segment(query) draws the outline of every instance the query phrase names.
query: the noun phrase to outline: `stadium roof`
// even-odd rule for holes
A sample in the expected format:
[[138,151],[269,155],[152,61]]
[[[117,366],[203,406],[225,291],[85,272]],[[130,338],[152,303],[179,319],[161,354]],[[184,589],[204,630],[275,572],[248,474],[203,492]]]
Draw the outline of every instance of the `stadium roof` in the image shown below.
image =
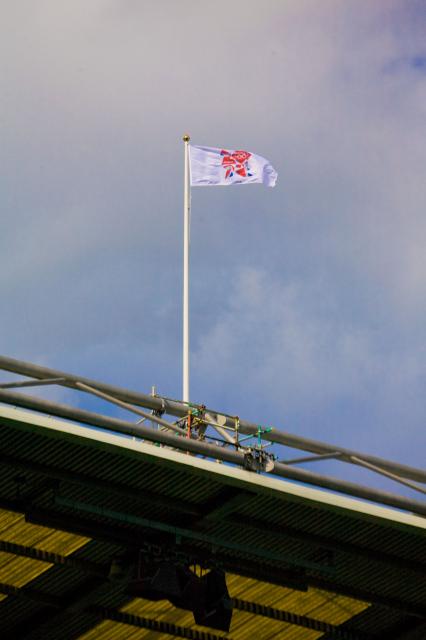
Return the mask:
[[[0,626],[2,638],[85,639],[169,639],[175,637],[200,639],[231,638],[235,640],[284,638],[288,640],[397,638],[415,640],[426,638],[426,569],[425,548],[426,518],[236,467],[170,448],[5,405],[0,405]],[[163,600],[154,601],[129,595],[125,577],[117,577],[111,569],[117,559],[137,557],[141,553],[178,558],[201,573],[215,567],[225,570],[234,612],[229,633],[195,624],[192,613]]]

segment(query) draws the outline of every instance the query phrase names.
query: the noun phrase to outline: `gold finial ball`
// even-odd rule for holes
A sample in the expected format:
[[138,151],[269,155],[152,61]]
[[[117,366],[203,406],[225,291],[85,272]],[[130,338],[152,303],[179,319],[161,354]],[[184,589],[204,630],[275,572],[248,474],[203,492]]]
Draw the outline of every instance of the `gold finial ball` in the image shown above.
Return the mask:
[[184,142],[188,142],[190,141],[190,137],[189,134],[184,134],[183,139]]

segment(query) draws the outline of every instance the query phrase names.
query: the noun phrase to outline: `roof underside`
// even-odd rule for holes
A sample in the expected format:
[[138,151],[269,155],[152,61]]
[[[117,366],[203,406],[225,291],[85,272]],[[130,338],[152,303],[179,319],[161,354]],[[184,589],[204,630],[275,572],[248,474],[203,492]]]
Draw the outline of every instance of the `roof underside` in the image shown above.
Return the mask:
[[[425,520],[387,509],[372,509],[356,500],[343,500],[329,493],[309,491],[289,483],[163,448],[18,410],[0,406],[0,628],[3,638],[106,638],[234,638],[314,640],[318,638],[402,638],[413,640],[426,637]],[[234,604],[230,633],[196,625],[191,611],[176,608],[166,600],[152,601],[127,595],[125,582],[109,578],[111,559],[124,556],[137,558],[141,549],[147,554],[163,554],[180,559],[201,573],[215,567],[226,571],[228,590]]]

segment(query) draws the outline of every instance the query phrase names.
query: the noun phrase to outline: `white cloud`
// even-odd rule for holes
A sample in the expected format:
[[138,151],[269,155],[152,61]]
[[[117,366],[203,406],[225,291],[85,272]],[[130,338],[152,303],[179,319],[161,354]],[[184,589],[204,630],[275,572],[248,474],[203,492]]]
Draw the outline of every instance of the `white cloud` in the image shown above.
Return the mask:
[[309,282],[305,281],[285,283],[273,274],[251,268],[240,270],[232,284],[226,311],[217,311],[217,319],[207,334],[199,338],[200,343],[194,355],[198,367],[219,382],[225,373],[232,379],[240,379],[246,390],[261,389],[265,402],[273,399],[283,406],[294,407],[309,402],[310,406],[323,409],[338,398],[349,394],[356,399],[378,374],[379,361],[372,344],[372,337],[366,330],[350,324],[346,318],[340,317],[337,302],[334,298],[329,284],[322,281]]
[[[362,449],[386,452],[390,456],[421,462],[421,450],[415,451],[415,443],[422,440],[424,412],[423,392],[426,379],[425,348],[419,351],[417,343],[407,345],[403,333],[388,337],[387,328],[375,325],[374,318],[352,318],[346,309],[342,308],[332,284],[321,279],[283,282],[277,274],[252,268],[244,268],[232,276],[226,308],[208,311],[213,318],[210,327],[200,334],[193,352],[194,371],[198,380],[197,387],[204,386],[212,398],[226,397],[231,413],[239,405],[255,405],[265,421],[279,415],[278,425],[294,432],[297,423],[303,425],[304,432],[324,440],[324,429],[328,432],[328,440]],[[291,428],[287,424],[289,418],[295,420]]]

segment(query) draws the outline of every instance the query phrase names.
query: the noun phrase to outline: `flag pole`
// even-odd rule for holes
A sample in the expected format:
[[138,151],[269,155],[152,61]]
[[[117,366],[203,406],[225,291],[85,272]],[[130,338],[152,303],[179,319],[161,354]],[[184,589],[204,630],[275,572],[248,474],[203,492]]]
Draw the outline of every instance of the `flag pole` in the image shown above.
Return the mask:
[[183,277],[183,399],[184,402],[189,402],[189,236],[190,214],[190,194],[189,161],[189,146],[190,136],[186,133],[183,137],[184,147],[184,254]]

